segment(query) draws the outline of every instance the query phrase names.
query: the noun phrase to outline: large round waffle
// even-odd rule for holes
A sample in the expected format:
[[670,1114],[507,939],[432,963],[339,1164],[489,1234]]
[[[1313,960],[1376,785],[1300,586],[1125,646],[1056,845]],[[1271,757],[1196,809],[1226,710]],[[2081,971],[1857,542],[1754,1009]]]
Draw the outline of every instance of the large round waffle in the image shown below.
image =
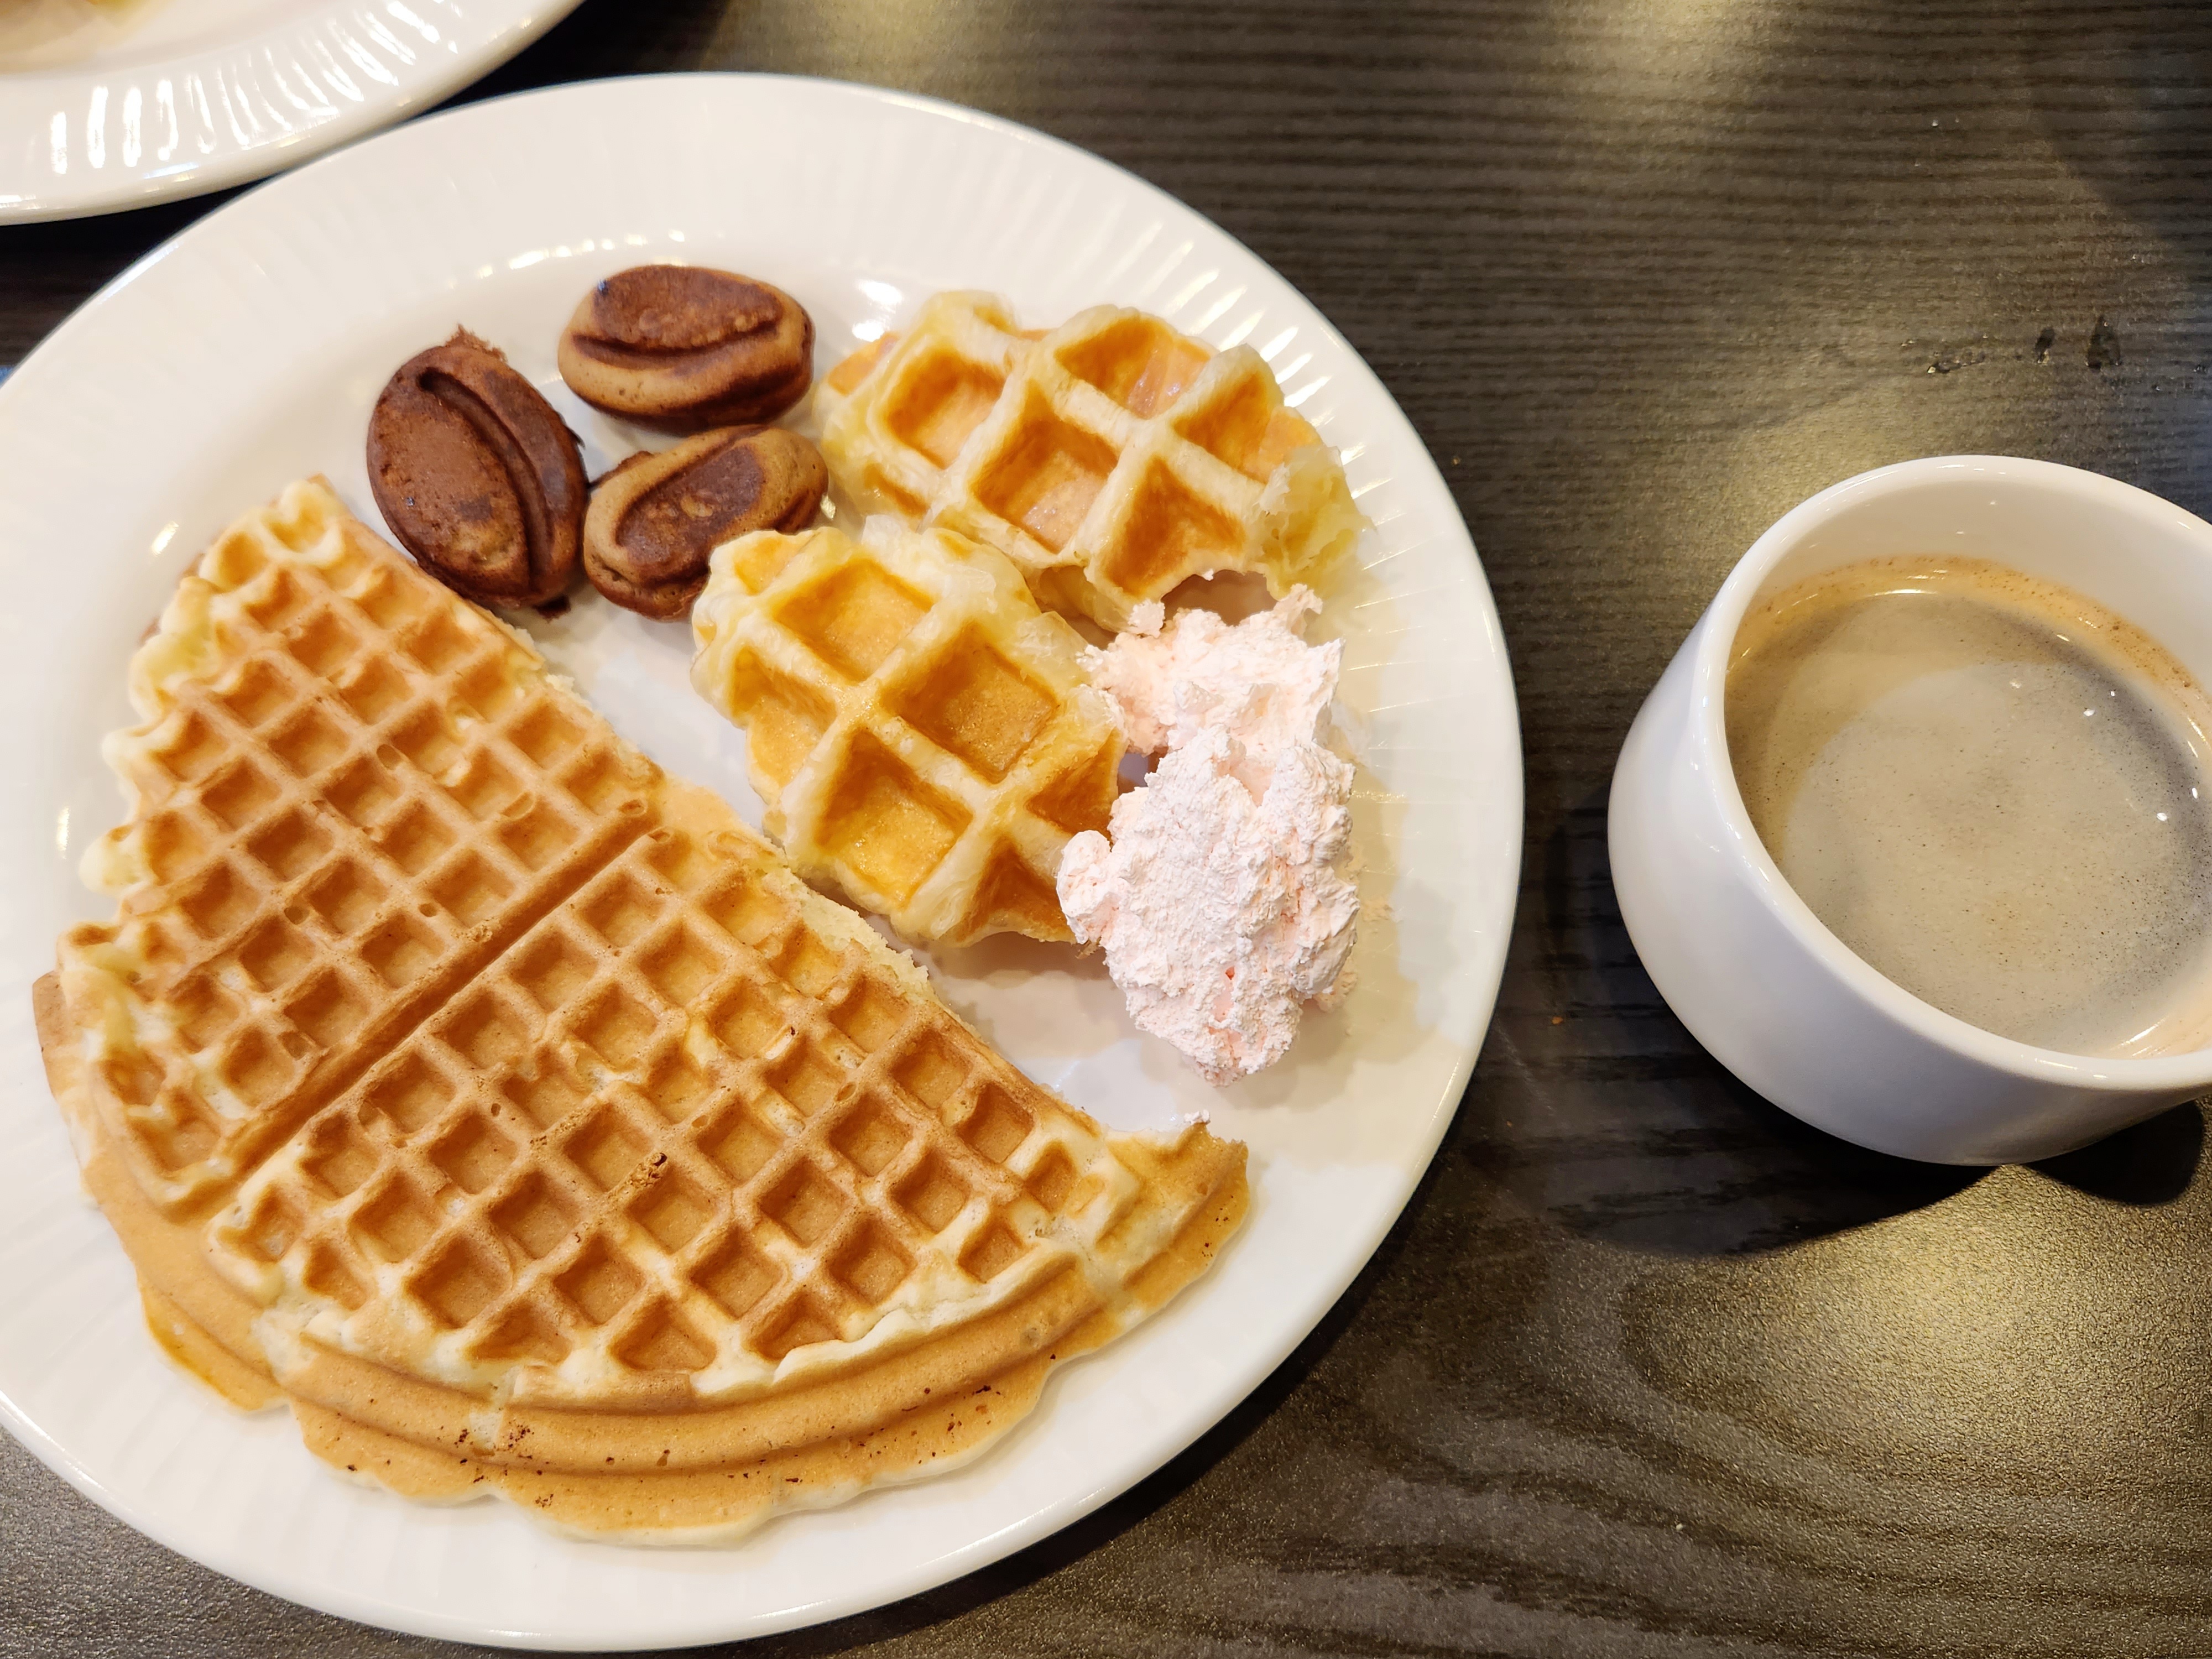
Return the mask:
[[110,741],[132,811],[88,862],[119,900],[114,923],[71,929],[39,995],[41,1039],[91,1187],[135,1261],[162,1346],[243,1405],[288,1398],[313,1449],[350,1471],[422,1497],[498,1492],[568,1527],[657,1540],[732,1535],[785,1506],[821,1504],[969,1456],[1029,1409],[1050,1365],[1127,1328],[1200,1271],[1243,1213],[1243,1150],[1195,1127],[1174,1139],[1111,1135],[1017,1073],[933,998],[922,974],[848,912],[804,887],[715,798],[669,779],[613,735],[518,636],[422,574],[308,482],[233,528],[198,562],[131,667],[142,726]]

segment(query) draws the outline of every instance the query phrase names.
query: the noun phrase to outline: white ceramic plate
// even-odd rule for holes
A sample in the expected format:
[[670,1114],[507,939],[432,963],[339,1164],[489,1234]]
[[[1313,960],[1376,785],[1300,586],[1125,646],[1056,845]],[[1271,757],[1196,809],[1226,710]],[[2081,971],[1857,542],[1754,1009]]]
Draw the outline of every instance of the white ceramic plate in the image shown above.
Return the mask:
[[92,215],[212,190],[261,177],[438,101],[508,58],[573,9],[578,0],[0,0],[0,222]]
[[[1345,1289],[1400,1213],[1455,1109],[1496,994],[1516,884],[1522,801],[1515,705],[1496,616],[1466,530],[1420,442],[1370,372],[1306,301],[1227,235],[1153,188],[1085,153],[971,112],[842,85],[736,76],[599,82],[477,106],[403,129],[277,181],[200,222],[88,303],[0,386],[0,866],[17,872],[0,898],[0,1418],[65,1479],[138,1528],[222,1572],[354,1619],[453,1638],[583,1648],[677,1644],[761,1633],[885,1603],[989,1563],[1086,1513],[1186,1447],[1279,1364]],[[1145,306],[1219,344],[1251,341],[1345,462],[1374,526],[1318,624],[1346,641],[1343,697],[1364,757],[1354,822],[1364,868],[1356,991],[1268,1073],[1217,1093],[1164,1045],[1134,1036],[1110,982],[1066,950],[1018,943],[938,957],[942,993],[1034,1076],[1117,1127],[1146,1127],[1196,1109],[1253,1150],[1252,1217],[1211,1273],[1137,1334],[1056,1374],[1037,1412],[984,1457],[952,1475],[778,1522],[734,1550],[657,1552],[567,1540],[499,1502],[434,1510],[342,1483],[304,1452],[286,1416],[237,1416],[169,1369],[143,1330],[126,1259],[80,1192],[30,1029],[28,989],[64,924],[102,912],[73,873],[83,842],[120,817],[98,739],[126,719],[125,660],[193,548],[293,477],[320,469],[372,519],[362,445],[369,404],[395,365],[461,323],[504,347],[576,423],[594,472],[632,447],[632,435],[569,398],[551,367],[556,329],[591,280],[649,258],[712,263],[772,279],[810,307],[826,364],[946,287],[989,287],[1040,323],[1106,300]],[[617,612],[586,592],[565,619],[532,629],[618,727],[675,771],[719,787],[757,822],[738,736],[687,689],[688,630]]]

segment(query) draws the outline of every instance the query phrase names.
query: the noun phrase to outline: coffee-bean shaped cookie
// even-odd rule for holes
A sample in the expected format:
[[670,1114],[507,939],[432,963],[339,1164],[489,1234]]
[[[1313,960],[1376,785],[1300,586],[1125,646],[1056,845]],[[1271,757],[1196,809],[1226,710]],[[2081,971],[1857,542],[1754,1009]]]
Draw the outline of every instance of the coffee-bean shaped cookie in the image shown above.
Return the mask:
[[420,564],[461,594],[483,605],[511,607],[544,605],[559,596],[573,580],[579,562],[587,492],[577,439],[547,401],[495,348],[461,329],[447,342],[407,360],[380,393],[368,427],[368,464],[373,494],[389,527]]
[[646,265],[623,270],[599,283],[583,299],[561,335],[556,358],[562,377],[578,396],[599,409],[654,429],[681,433],[771,420],[797,403],[811,386],[814,331],[806,311],[781,289],[742,276],[699,266]]
[[784,428],[749,427],[700,433],[664,453],[634,454],[595,483],[584,527],[583,562],[586,576],[614,604],[655,618],[670,619],[684,615],[707,580],[709,555],[721,543],[757,530],[798,531],[811,521],[829,483],[820,453],[805,439]]

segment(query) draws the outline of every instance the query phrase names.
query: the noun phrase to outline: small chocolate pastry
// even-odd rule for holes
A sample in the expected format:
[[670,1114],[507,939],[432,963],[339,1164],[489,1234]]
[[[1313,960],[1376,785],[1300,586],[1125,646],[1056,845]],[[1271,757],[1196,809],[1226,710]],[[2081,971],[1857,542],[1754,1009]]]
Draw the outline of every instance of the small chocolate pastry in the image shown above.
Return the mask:
[[587,489],[577,439],[546,400],[496,349],[463,329],[444,344],[424,351],[404,363],[378,397],[368,426],[368,461],[373,493],[389,526],[422,566],[466,598],[487,605],[516,608],[549,604],[572,582],[580,556]]
[[684,616],[707,581],[710,553],[720,544],[757,529],[796,532],[811,521],[828,484],[823,457],[808,440],[781,428],[747,427],[700,433],[664,453],[635,454],[598,480],[584,526],[583,560],[586,574],[602,594],[617,605],[660,620]]
[[647,264],[622,271],[600,282],[585,296],[561,336],[557,349],[558,369],[573,392],[599,409],[654,429],[679,433],[771,420],[797,403],[811,386],[814,337],[812,320],[797,301],[774,287],[732,273],[700,267]]

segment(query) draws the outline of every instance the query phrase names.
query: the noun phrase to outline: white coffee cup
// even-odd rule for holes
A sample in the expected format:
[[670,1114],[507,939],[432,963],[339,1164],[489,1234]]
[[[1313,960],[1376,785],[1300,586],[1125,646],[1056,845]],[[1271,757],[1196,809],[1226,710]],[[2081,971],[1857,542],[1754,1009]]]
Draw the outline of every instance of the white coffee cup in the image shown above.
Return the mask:
[[1724,583],[1638,713],[1616,766],[1608,810],[1611,867],[1625,921],[1649,974],[1686,1027],[1732,1073],[1767,1099],[1826,1132],[1884,1152],[1939,1162],[1980,1165],[2031,1160],[2069,1151],[2212,1090],[2212,1048],[2141,1059],[2072,1055],[2001,1037],[1942,1012],[1884,978],[1830,932],[1786,882],[1751,823],[1731,764],[1723,719],[1728,664],[1738,628],[1755,601],[1823,571],[1872,558],[1939,551],[1991,561],[2075,588],[2145,629],[2203,684],[2212,687],[2212,525],[2145,492],[2094,474],[2045,462],[1994,457],[1947,457],[1906,462],[1864,473],[1820,492],[1786,514],[1755,542]]

